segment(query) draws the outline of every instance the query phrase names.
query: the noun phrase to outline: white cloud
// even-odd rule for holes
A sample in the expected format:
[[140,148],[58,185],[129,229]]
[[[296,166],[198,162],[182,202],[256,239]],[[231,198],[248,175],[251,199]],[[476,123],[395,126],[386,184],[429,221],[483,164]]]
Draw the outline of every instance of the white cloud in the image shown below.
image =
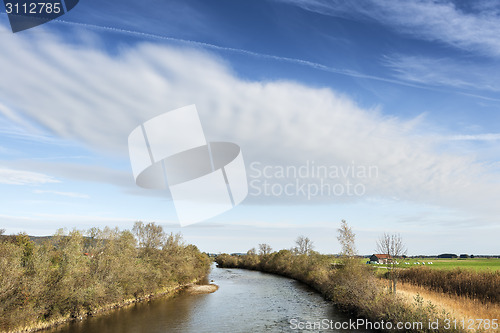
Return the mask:
[[448,138],[449,140],[458,141],[496,141],[500,140],[500,133],[485,133],[487,134],[483,134],[463,135],[458,135],[452,136]]
[[156,34],[105,26],[83,23],[57,20],[56,23],[67,24],[73,26],[82,27],[88,29],[96,29],[104,31],[108,31],[147,39],[180,43],[187,46],[195,48],[200,48],[231,53],[239,54],[271,61],[283,62],[306,67],[326,72],[357,78],[380,81],[401,85],[412,86],[411,84],[385,77],[367,74],[350,69],[327,66],[323,64],[307,60],[262,53],[239,48],[235,48],[224,46],[193,40],[182,39]]
[[500,84],[496,78],[500,75],[495,64],[484,62],[480,64],[461,61],[451,58],[435,58],[418,56],[396,55],[385,57],[384,61],[386,65],[395,71],[398,78],[404,80],[427,85],[442,86],[446,86],[463,89],[475,89],[496,92],[500,92]]
[[51,194],[55,195],[68,197],[73,198],[79,198],[88,199],[89,197],[89,195],[73,192],[66,192],[47,190],[34,190],[33,193],[38,194]]
[[[482,90],[488,92],[499,92],[500,88],[497,78],[499,74],[497,61],[500,56],[500,9],[498,2],[482,1],[458,4],[451,1],[411,0],[398,0],[386,2],[374,0],[345,1],[339,0],[275,0],[300,7],[306,10],[326,15],[363,20],[374,21],[389,27],[393,30],[411,37],[433,42],[438,42],[474,54],[492,58],[488,60],[483,57],[479,63],[470,63],[466,56],[462,61],[455,58],[413,55],[392,55],[384,59],[385,64],[396,72],[393,83],[400,84],[404,82],[418,86],[442,86],[470,90]],[[499,99],[474,94],[465,94],[476,98],[497,101]],[[425,47],[419,52],[426,52]]]
[[347,1],[336,0],[277,0],[298,6],[306,10],[332,16],[362,18],[376,21],[393,28],[398,31],[429,41],[439,41],[448,45],[475,53],[479,53],[495,57],[500,57],[500,17],[498,11],[491,10],[491,6],[487,6],[464,9],[458,8],[452,1],[410,0],[380,1],[374,0]]
[[[64,161],[50,161],[35,159],[24,159],[20,160],[0,160],[0,163],[12,169],[22,169],[35,170],[39,172],[52,174],[62,178],[75,179],[86,182],[91,182],[105,184],[111,184],[119,187],[128,188],[134,184],[133,175],[129,172],[115,169],[99,165],[94,165],[86,163],[84,164],[68,163]],[[100,147],[94,147],[97,151]]]
[[16,170],[5,168],[0,167],[0,184],[15,185],[36,185],[50,183],[56,183],[61,182],[53,177],[43,174],[35,172]]
[[[432,135],[422,134],[421,118],[406,120],[384,116],[378,109],[362,109],[349,98],[329,89],[311,88],[299,83],[286,81],[252,82],[239,79],[222,60],[199,50],[146,44],[123,48],[119,54],[111,55],[87,45],[70,45],[47,34],[38,34],[28,37],[10,34],[3,34],[3,51],[0,55],[0,97],[28,117],[60,137],[78,140],[95,150],[106,151],[122,158],[127,156],[127,138],[132,129],[146,120],[169,110],[194,103],[198,107],[207,138],[211,140],[236,142],[241,145],[247,166],[253,161],[271,164],[302,164],[309,160],[319,164],[350,165],[353,161],[357,164],[378,166],[379,178],[366,180],[367,196],[396,197],[405,200],[498,212],[498,206],[494,199],[499,197],[498,178],[469,156],[436,153]],[[122,174],[112,176],[120,182],[125,180]],[[72,177],[80,177],[77,173],[69,172]],[[97,174],[92,179],[106,178]]]

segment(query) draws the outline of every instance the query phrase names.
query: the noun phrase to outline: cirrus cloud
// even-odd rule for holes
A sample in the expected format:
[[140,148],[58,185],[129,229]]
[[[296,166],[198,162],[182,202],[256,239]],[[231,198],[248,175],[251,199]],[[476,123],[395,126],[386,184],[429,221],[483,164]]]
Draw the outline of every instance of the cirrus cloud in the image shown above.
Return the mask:
[[13,185],[37,185],[49,183],[59,183],[60,181],[51,176],[46,175],[41,173],[5,168],[0,167],[0,184]]
[[236,75],[227,63],[214,55],[199,49],[144,43],[123,47],[119,53],[112,55],[91,45],[74,45],[44,34],[33,37],[5,35],[0,61],[0,98],[24,116],[37,123],[58,137],[79,141],[95,151],[108,152],[122,162],[127,157],[127,135],[139,124],[166,111],[190,104],[197,104],[208,139],[214,138],[238,143],[242,148],[247,164],[253,161],[277,165],[301,165],[308,161],[315,161],[316,165],[350,165],[353,161],[360,165],[374,165],[379,169],[378,177],[365,180],[368,196],[397,198],[401,200],[449,206],[461,209],[465,207],[499,213],[495,199],[500,195],[497,176],[470,156],[448,153],[438,153],[433,142],[434,135],[425,135],[424,118],[406,119],[385,116],[380,107],[362,108],[350,98],[328,88],[310,87],[297,82],[274,80],[260,82],[243,80]]
[[350,1],[336,0],[276,0],[300,7],[306,10],[329,16],[367,19],[375,21],[392,28],[398,32],[408,34],[427,41],[437,41],[464,50],[475,53],[479,53],[496,58],[500,57],[500,17],[498,7],[498,3],[486,6],[478,6],[471,3],[469,8],[459,8],[454,1],[408,0],[383,1],[371,0]]

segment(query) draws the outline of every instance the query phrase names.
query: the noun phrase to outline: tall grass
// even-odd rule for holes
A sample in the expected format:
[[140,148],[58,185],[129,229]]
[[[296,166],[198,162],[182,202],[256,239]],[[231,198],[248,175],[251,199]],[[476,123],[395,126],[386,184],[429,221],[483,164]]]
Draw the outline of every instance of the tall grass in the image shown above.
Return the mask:
[[410,283],[436,291],[459,296],[465,296],[473,299],[477,299],[485,302],[500,303],[500,271],[482,271],[464,270],[459,268],[452,270],[435,270],[423,267],[400,270],[399,275],[401,281]]
[[471,299],[467,297],[454,295],[430,290],[425,287],[417,286],[413,284],[405,283],[400,283],[398,287],[398,293],[410,299],[419,294],[425,299],[430,301],[439,306],[447,309],[457,318],[464,318],[491,319],[500,318],[500,304],[496,303],[485,303],[475,299]]

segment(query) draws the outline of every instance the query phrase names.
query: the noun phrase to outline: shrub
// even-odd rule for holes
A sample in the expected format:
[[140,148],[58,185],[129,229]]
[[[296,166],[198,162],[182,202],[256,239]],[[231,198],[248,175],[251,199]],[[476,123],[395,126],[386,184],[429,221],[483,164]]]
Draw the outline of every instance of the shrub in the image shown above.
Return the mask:
[[[332,265],[333,261],[331,257],[312,252],[308,255],[296,255],[286,249],[263,256],[252,257],[244,256],[232,256],[225,254],[217,256],[216,261],[219,267],[232,268],[245,268],[258,269],[262,271],[281,275],[293,278],[310,286],[324,295],[324,297],[334,302],[338,308],[369,320],[373,322],[382,320],[394,323],[401,322],[406,323],[419,322],[423,324],[422,328],[417,327],[405,330],[405,332],[435,332],[428,327],[428,323],[437,319],[443,324],[445,318],[450,319],[448,314],[439,313],[431,303],[425,304],[418,297],[412,305],[402,299],[380,287],[372,268],[361,264],[357,258],[345,258],[340,264]],[[460,329],[452,330],[447,330],[442,327],[437,331],[448,332],[460,332]],[[253,260],[259,261],[256,265]]]
[[[193,245],[185,245],[179,235],[165,235],[161,227],[148,223],[150,233],[142,238],[143,246],[137,247],[137,240],[130,231],[106,228],[102,230],[92,229],[89,237],[84,237],[81,232],[75,231],[65,234],[61,231],[43,244],[34,244],[25,233],[14,237],[3,237],[0,243],[0,331],[12,330],[62,317],[76,317],[94,310],[105,305],[121,302],[126,299],[137,298],[164,290],[167,287],[186,283],[205,276],[210,268],[210,260]],[[162,242],[147,242],[149,236]]]

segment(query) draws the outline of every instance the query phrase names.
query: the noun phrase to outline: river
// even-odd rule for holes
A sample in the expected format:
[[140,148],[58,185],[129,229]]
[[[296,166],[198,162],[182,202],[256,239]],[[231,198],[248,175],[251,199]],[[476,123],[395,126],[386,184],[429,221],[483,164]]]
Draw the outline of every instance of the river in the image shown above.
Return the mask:
[[52,333],[161,333],[167,332],[191,333],[222,333],[285,332],[373,332],[365,330],[334,330],[321,328],[299,329],[303,325],[324,320],[320,323],[331,325],[345,323],[356,320],[339,312],[319,294],[303,284],[291,279],[274,275],[253,271],[237,269],[223,269],[214,267],[209,277],[215,284],[219,285],[219,290],[212,294],[192,295],[182,292],[173,298],[155,299],[146,303],[136,304],[79,322],[70,323],[48,331]]

